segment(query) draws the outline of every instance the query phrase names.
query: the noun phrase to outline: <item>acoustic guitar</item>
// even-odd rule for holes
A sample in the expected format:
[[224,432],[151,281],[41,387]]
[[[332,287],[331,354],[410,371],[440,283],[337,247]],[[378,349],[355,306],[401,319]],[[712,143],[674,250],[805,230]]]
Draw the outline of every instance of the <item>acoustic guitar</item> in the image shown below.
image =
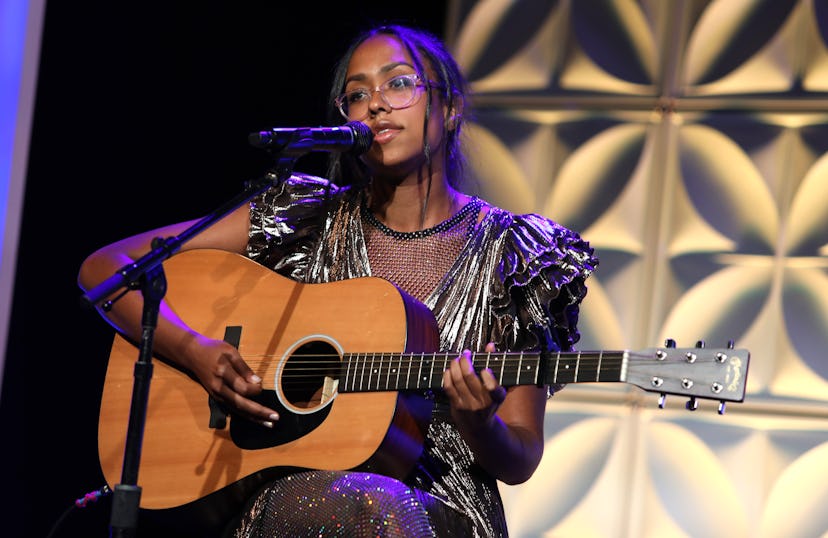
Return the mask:
[[[240,503],[267,480],[296,469],[367,470],[403,478],[419,457],[431,410],[428,392],[440,389],[443,371],[458,352],[438,352],[438,329],[430,310],[384,279],[367,277],[322,284],[305,284],[292,281],[240,255],[209,249],[180,252],[163,264],[168,282],[167,302],[195,331],[234,343],[253,371],[263,379],[262,402],[278,411],[281,418],[272,429],[227,414],[188,372],[159,357],[154,362],[140,464],[141,509],[169,510],[207,500],[219,500],[213,507]],[[635,351],[583,351],[547,354],[502,352],[474,354],[475,369],[490,368],[503,386],[563,383],[630,383],[653,393],[689,396],[691,409],[699,398],[731,403],[744,401],[749,352],[743,349],[679,348],[669,346]],[[117,484],[121,475],[137,347],[119,334],[115,336],[108,364],[99,417],[99,460],[108,484]]]

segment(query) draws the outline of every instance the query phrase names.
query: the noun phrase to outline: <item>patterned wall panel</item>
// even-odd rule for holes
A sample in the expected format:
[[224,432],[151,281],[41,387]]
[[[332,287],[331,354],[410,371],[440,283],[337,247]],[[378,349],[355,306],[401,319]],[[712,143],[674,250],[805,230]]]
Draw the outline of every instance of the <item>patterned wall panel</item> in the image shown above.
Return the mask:
[[584,0],[554,1],[456,0],[450,9],[448,39],[473,84],[476,112],[468,135],[476,190],[495,203],[517,212],[539,212],[583,233],[602,258],[582,312],[580,349],[640,349],[674,338],[682,347],[703,339],[709,347],[722,347],[730,339],[751,350],[747,399],[718,416],[714,402],[703,402],[696,413],[686,411],[683,399],[669,396],[664,409],[657,409],[657,396],[628,384],[576,384],[549,400],[546,423],[547,449],[538,472],[526,484],[502,488],[513,536],[586,536],[798,537],[828,535],[828,292],[828,0]]

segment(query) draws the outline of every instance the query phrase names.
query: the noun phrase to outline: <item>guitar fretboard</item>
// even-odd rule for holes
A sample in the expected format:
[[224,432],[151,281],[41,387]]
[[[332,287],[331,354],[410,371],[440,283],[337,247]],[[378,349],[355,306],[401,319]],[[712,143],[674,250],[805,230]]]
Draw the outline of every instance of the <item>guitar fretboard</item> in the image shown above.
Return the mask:
[[[479,353],[474,355],[472,361],[475,370],[490,369],[500,384],[504,386],[594,382],[618,382],[624,380],[624,365],[627,352],[621,351],[550,353],[545,358],[537,353]],[[354,353],[345,355],[338,390],[345,392],[364,392],[437,389],[441,387],[443,374],[458,353],[421,353],[408,354]]]

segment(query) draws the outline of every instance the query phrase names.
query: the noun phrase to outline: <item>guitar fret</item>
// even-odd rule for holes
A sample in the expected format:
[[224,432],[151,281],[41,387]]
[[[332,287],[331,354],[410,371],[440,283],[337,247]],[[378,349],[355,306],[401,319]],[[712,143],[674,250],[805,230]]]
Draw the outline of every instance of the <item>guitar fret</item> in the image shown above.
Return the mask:
[[579,373],[581,355],[580,350],[577,354],[575,365],[574,381],[577,382],[578,378],[578,371]]
[[562,352],[558,351],[557,356],[555,360],[555,368],[553,376],[553,383],[557,383],[558,381],[558,370],[560,362],[561,357],[561,353]]
[[600,352],[599,350],[598,360],[597,364],[595,381],[597,382],[600,380],[601,364],[603,356],[603,350],[601,350]]
[[515,384],[518,385],[520,384],[520,376],[522,372],[523,357],[524,351],[523,353],[522,349],[519,355],[518,364],[516,375]]
[[388,388],[388,378],[390,370],[390,365],[386,363],[386,355],[381,353],[379,363],[377,369],[377,385],[376,383],[377,390],[382,390],[383,385],[386,391]]
[[540,356],[537,357],[537,362],[535,366],[535,372],[533,382],[534,385],[538,385],[538,378],[540,370],[541,361],[540,360]]
[[[385,390],[389,390],[389,384],[391,373],[393,368],[392,364],[390,360],[388,360],[388,364],[385,376]],[[382,365],[386,362],[385,355],[383,355]],[[381,369],[382,371],[382,366],[381,364]]]
[[375,385],[372,385],[372,379],[375,372],[374,364],[376,356],[375,352],[371,354],[371,362],[369,370],[368,384],[368,388],[369,390]]
[[383,363],[387,363],[386,371],[385,386],[385,390],[392,390],[392,382],[391,378],[395,371],[393,359],[393,356],[384,355]]
[[365,374],[365,367],[367,363],[367,353],[365,359],[362,363],[362,366],[360,374],[359,389],[357,389],[362,391]]
[[380,358],[379,363],[376,370],[377,372],[377,382],[376,384],[377,390],[382,390],[383,385],[385,385],[385,389],[387,389],[387,378],[389,369],[385,361],[386,355],[381,353],[379,356]]
[[357,371],[361,363],[359,354],[355,354],[354,357],[355,361],[353,369],[351,373],[351,381],[349,389],[353,392],[356,388],[356,384],[358,376],[358,372]]
[[396,378],[395,388],[398,389],[400,388],[400,374],[402,367],[402,355],[400,355],[398,359],[397,375]]
[[421,354],[421,359],[419,362],[419,366],[417,378],[417,383],[416,387],[420,389],[420,384],[422,377],[422,363],[423,365],[422,356],[422,352]]
[[343,386],[346,391],[348,388],[348,383],[351,379],[351,375],[352,355],[345,355],[345,370]]
[[436,353],[432,353],[431,366],[429,378],[429,382],[427,384],[427,388],[433,387],[434,385],[434,363],[436,359]]
[[373,391],[375,384],[374,378],[375,370],[374,364],[376,355],[375,351],[370,354],[370,361],[367,365],[367,371],[368,375],[366,384],[363,390],[369,391]]
[[371,391],[378,390],[379,386],[379,378],[377,366],[375,365],[376,361],[377,354],[375,351],[372,355],[372,357],[369,378],[368,390]]

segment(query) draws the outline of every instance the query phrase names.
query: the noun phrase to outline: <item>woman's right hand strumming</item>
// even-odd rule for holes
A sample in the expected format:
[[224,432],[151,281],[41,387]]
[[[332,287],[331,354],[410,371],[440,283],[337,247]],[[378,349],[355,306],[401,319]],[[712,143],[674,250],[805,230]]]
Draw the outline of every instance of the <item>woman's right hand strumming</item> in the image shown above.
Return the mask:
[[[251,399],[262,391],[262,381],[248,366],[236,348],[226,342],[209,338],[194,331],[162,300],[153,343],[154,351],[159,355],[190,371],[210,395],[227,407],[227,410],[267,427],[273,427],[279,415],[274,411]],[[108,245],[91,254],[81,265],[78,280],[80,287],[86,291],[108,278],[121,268],[133,262],[151,250],[152,240],[157,237],[167,238],[180,235],[197,221],[188,221],[141,233]],[[249,223],[249,207],[244,205],[182,245],[181,251],[202,248],[219,249],[242,254],[245,250]],[[139,341],[143,306],[141,294],[133,292],[126,294],[114,303],[110,311],[100,311],[115,328],[134,342]]]

